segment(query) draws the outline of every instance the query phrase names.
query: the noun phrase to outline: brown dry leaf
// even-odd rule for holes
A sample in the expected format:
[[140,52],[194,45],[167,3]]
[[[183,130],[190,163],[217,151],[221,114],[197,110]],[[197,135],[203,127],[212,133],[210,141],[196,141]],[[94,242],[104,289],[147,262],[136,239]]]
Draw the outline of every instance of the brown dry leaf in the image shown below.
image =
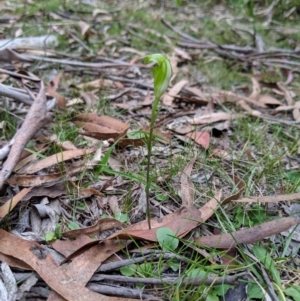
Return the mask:
[[18,203],[20,201],[30,192],[32,188],[24,188],[12,198],[0,207],[0,219],[4,218]]
[[199,88],[193,87],[185,87],[185,91],[186,90],[191,93],[197,96],[202,100],[206,102],[208,102],[208,98],[207,97]]
[[56,174],[40,175],[17,175],[7,180],[7,182],[11,185],[15,185],[25,187],[38,186],[42,184],[49,183],[53,183],[54,181],[58,181],[63,177],[63,173],[54,173]]
[[75,240],[55,240],[50,246],[58,252],[62,254],[66,257],[70,256],[75,251],[79,249],[93,241],[89,236],[82,234],[83,235],[79,235]]
[[162,218],[155,218],[151,219],[151,229],[148,228],[148,223],[146,220],[135,224],[110,236],[108,239],[116,238],[123,239],[133,239],[146,240],[155,242],[157,241],[156,232],[159,228],[164,227],[170,228],[179,238],[185,235],[197,226],[200,221],[201,216],[197,208],[192,206],[188,208],[183,207],[176,211]]
[[102,218],[104,219],[99,219],[95,225],[89,227],[67,231],[62,233],[63,236],[69,238],[75,238],[83,234],[85,235],[92,236],[96,235],[104,231],[120,227],[123,225],[121,222],[115,219],[111,218]]
[[[74,258],[70,264],[66,267],[65,267],[64,271],[74,282],[74,286],[81,288],[85,286],[95,272],[102,263],[113,254],[120,250],[126,246],[127,242],[121,241],[107,240],[97,244],[93,246],[85,252]],[[111,297],[109,297],[99,294],[96,300],[107,301],[136,301],[136,299]],[[64,301],[65,299],[60,296],[55,292],[51,292],[50,296],[48,297],[47,301]],[[90,299],[93,301],[94,299]]]
[[232,195],[224,199],[222,203],[225,204],[229,203],[230,201],[237,200],[241,195],[244,191],[246,187],[246,183],[241,179],[236,176],[233,176],[232,178],[238,189],[238,191]]
[[299,106],[298,104],[296,108],[296,104],[299,102],[296,102],[295,105],[291,106],[278,106],[278,107],[274,109],[274,114],[276,114],[278,112],[284,112],[294,110],[294,109],[299,107]]
[[62,71],[61,73],[57,74],[49,83],[46,89],[46,91],[47,93],[55,98],[56,98],[58,106],[60,109],[64,109],[66,106],[66,100],[64,96],[57,92],[58,86],[59,88],[59,83],[63,73]]
[[199,211],[201,215],[201,220],[200,218],[201,223],[205,222],[208,219],[213,215],[218,208],[222,202],[221,200],[222,192],[221,190],[215,194],[213,198],[209,200],[206,204],[199,209]]
[[260,116],[261,114],[261,112],[256,110],[254,110],[242,99],[238,101],[237,100],[237,104],[247,112],[249,113],[253,116]]
[[81,30],[81,35],[84,36],[85,36],[88,31],[90,28],[90,24],[87,23],[81,20],[77,22],[77,23]]
[[182,206],[188,207],[193,206],[194,203],[194,199],[195,191],[193,183],[190,178],[190,177],[194,163],[195,163],[196,157],[190,161],[184,169],[182,174],[181,175],[181,192]]
[[225,159],[225,160],[227,159],[231,159],[231,157],[227,151],[220,149],[213,149],[212,154],[214,156]]
[[0,253],[0,261],[5,262],[11,267],[14,267],[19,268],[25,270],[32,270],[32,268],[28,265],[22,261],[18,259],[11,256]]
[[240,199],[234,201],[236,202],[252,202],[269,203],[283,201],[289,201],[293,200],[300,199],[300,191],[299,193],[289,194],[284,195],[266,196],[251,197],[247,197]]
[[185,51],[182,49],[177,47],[174,49],[174,53],[178,56],[185,60],[192,60],[191,56]]
[[293,117],[296,122],[299,122],[300,120],[300,101],[296,101],[295,104],[295,108],[293,110]]
[[[67,300],[72,301],[95,301],[100,299],[103,301],[120,301],[124,299],[109,297],[91,291],[85,287],[85,284],[81,284],[74,280],[73,274],[68,275],[68,273],[61,267],[57,265],[47,249],[34,242],[22,240],[7,232],[1,229],[0,230],[0,252],[18,259],[29,265],[47,284],[54,291]],[[83,261],[84,271],[89,272],[85,269],[89,262]],[[75,267],[79,270],[79,265]],[[106,254],[101,254],[107,256],[108,251]],[[55,300],[60,300],[56,298]]]
[[270,105],[274,106],[275,105],[281,106],[282,104],[281,102],[272,96],[268,95],[259,95],[258,99],[258,103],[260,103],[262,105]]
[[170,60],[171,67],[172,71],[172,75],[170,80],[170,84],[171,86],[174,79],[175,79],[179,70],[177,64],[178,66],[178,58],[175,53],[176,52],[173,52],[169,60]]
[[62,195],[66,195],[67,193],[66,188],[64,183],[60,182],[58,183],[48,187],[41,186],[31,187],[31,191],[25,195],[22,199],[23,201],[27,201],[34,197],[46,196],[50,198],[55,198]]
[[90,82],[88,82],[77,85],[77,88],[82,89],[87,89],[92,90],[90,89],[95,89],[95,92],[99,90],[100,88],[105,87],[111,87],[113,85],[113,81],[111,80],[109,80],[101,78]]
[[136,147],[145,145],[145,139],[144,137],[142,138],[138,138],[134,139],[130,138],[121,138],[118,142],[118,146],[122,148],[124,148],[128,146],[134,146]]
[[56,134],[54,134],[49,137],[45,136],[39,136],[38,140],[45,142],[52,142],[56,143],[56,145],[60,147],[64,150],[76,150],[78,149],[72,142],[68,140],[64,141],[60,141]]
[[129,126],[121,121],[111,117],[102,115],[101,117],[96,114],[92,113],[88,113],[86,114],[82,114],[76,117],[72,120],[76,125],[80,126],[85,130],[81,134],[92,137],[98,139],[108,139],[110,138],[117,139],[125,135],[129,127]]
[[172,87],[169,91],[170,92],[165,93],[162,100],[163,104],[167,106],[173,106],[173,101],[174,99],[182,89],[188,82],[187,80],[181,80]]
[[234,247],[238,244],[243,243],[248,244],[252,244],[272,235],[280,233],[300,223],[299,218],[293,217],[286,217],[280,219],[264,223],[260,225],[249,228],[236,231],[231,233],[227,233],[218,235],[209,236],[205,236],[197,238],[196,237],[194,241],[202,246],[213,248],[228,249]]
[[102,197],[104,196],[101,192],[96,189],[92,187],[80,187],[78,190],[78,198],[82,199],[83,198],[87,198],[93,195],[96,195]]
[[196,132],[192,132],[185,135],[195,141],[198,145],[203,146],[203,148],[208,149],[210,142],[210,133],[209,133],[205,131],[200,131]]
[[247,102],[248,103],[261,107],[266,107],[265,105],[261,105],[260,103],[255,100],[245,96],[239,95],[230,91],[226,91],[224,90],[222,91],[221,91],[217,94],[211,94],[211,97],[214,99],[219,99],[219,100],[224,102],[235,103],[241,99]]
[[111,196],[110,198],[109,196],[108,203],[110,208],[113,214],[117,214],[122,212],[121,211],[119,207],[118,200],[116,196]]
[[87,109],[92,108],[94,104],[96,104],[99,100],[98,96],[93,93],[94,92],[86,92],[80,91],[80,95],[81,97],[84,101],[86,105],[86,107]]
[[260,92],[261,92],[259,83],[256,79],[255,77],[251,77],[252,85],[252,90],[253,88],[251,95],[250,94],[249,98],[254,100],[258,100],[258,98],[260,94]]
[[44,159],[40,160],[33,164],[28,166],[23,171],[23,173],[32,174],[49,167],[59,163],[64,162],[68,160],[88,154],[95,152],[95,148],[91,148],[89,149],[81,149],[65,151],[50,156]]
[[230,114],[223,112],[217,112],[215,113],[203,115],[199,117],[193,119],[190,123],[193,124],[208,124],[220,121],[227,120],[229,120],[234,116]]
[[146,95],[143,101],[139,102],[138,104],[142,106],[147,106],[152,105],[152,104],[154,100],[152,96],[151,98],[150,91],[148,90]]
[[285,88],[284,85],[280,84],[282,83],[277,83],[277,85],[281,92],[283,92],[283,94],[288,105],[292,106],[292,104],[293,106],[295,102],[292,97],[289,91],[287,91],[289,90]]

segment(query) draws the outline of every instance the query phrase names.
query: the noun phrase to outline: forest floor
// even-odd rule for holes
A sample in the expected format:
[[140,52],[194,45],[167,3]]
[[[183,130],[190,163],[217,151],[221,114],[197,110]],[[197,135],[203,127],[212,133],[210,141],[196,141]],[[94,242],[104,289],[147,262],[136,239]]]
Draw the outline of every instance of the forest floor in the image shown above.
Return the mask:
[[[300,205],[300,21],[300,7],[296,1],[203,1],[87,1],[32,1],[0,2],[0,262],[0,300],[105,300],[213,300],[300,300]],[[152,70],[158,67],[154,64],[144,64],[144,58],[150,54],[160,54],[168,58],[172,68],[172,75],[167,91],[160,99],[158,116],[154,124],[154,139],[149,138],[154,91]],[[146,218],[149,205],[151,219]]]

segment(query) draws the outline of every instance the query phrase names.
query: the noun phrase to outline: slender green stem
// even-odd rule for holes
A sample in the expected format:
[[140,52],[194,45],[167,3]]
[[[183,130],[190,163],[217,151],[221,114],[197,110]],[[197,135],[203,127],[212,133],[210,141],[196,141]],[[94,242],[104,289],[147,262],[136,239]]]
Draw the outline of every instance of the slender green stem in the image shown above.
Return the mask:
[[145,63],[153,62],[157,64],[152,68],[154,79],[154,89],[155,99],[152,106],[152,111],[151,115],[149,135],[146,141],[148,151],[147,158],[146,184],[145,190],[146,196],[146,213],[149,229],[151,229],[150,199],[150,188],[151,184],[150,165],[152,150],[152,143],[154,127],[155,122],[158,115],[159,109],[159,101],[162,95],[166,92],[172,73],[172,68],[170,62],[168,58],[160,54],[153,54],[145,57]]
[[150,203],[150,188],[151,182],[150,169],[152,150],[152,144],[154,127],[156,118],[157,118],[158,112],[158,108],[159,98],[156,97],[154,101],[152,111],[150,123],[149,135],[147,141],[147,148],[148,152],[147,157],[147,162],[146,183],[145,191],[146,195],[146,213],[148,224],[149,229],[151,229],[151,224]]

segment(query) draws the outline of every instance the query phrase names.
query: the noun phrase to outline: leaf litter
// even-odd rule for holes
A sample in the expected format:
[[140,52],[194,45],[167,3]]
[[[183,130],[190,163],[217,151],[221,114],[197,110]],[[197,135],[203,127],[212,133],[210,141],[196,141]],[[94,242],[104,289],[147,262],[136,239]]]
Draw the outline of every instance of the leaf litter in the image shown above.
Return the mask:
[[[58,18],[61,22],[51,28],[58,35],[68,35],[67,55],[60,48],[56,35],[32,37],[2,41],[1,62],[9,63],[11,67],[0,69],[4,76],[0,88],[0,100],[9,116],[23,116],[9,139],[4,133],[5,127],[12,122],[1,123],[1,159],[0,186],[2,202],[0,209],[1,227],[0,260],[12,267],[35,271],[51,289],[44,298],[48,300],[100,300],[167,299],[160,291],[155,296],[147,286],[143,289],[128,286],[128,282],[138,283],[133,277],[123,283],[128,291],[111,287],[112,280],[89,282],[104,262],[126,260],[134,246],[150,252],[162,245],[157,234],[166,228],[180,239],[182,244],[208,257],[211,249],[231,249],[244,244],[253,244],[297,226],[299,222],[299,216],[280,217],[246,228],[214,235],[195,235],[200,228],[209,231],[208,220],[215,225],[218,212],[225,211],[231,218],[233,207],[246,203],[267,204],[299,200],[299,192],[264,196],[261,191],[266,184],[264,178],[255,185],[261,185],[259,194],[242,197],[252,184],[251,179],[246,183],[240,169],[245,168],[242,156],[249,143],[236,142],[241,148],[238,159],[231,141],[238,121],[252,118],[282,126],[299,127],[300,110],[297,92],[292,91],[293,69],[297,64],[295,50],[265,50],[261,37],[249,30],[249,35],[256,35],[257,47],[222,44],[195,38],[162,19],[170,35],[162,34],[143,25],[146,33],[172,48],[174,32],[178,37],[170,59],[173,70],[172,85],[162,98],[160,119],[156,126],[153,142],[158,145],[152,168],[154,173],[159,174],[151,187],[152,205],[151,230],[145,218],[145,210],[137,210],[145,197],[142,191],[144,186],[143,161],[146,155],[144,132],[149,131],[149,107],[153,102],[153,89],[148,66],[142,64],[138,57],[150,53],[136,47],[137,39],[152,45],[155,41],[138,33],[140,29],[128,24],[121,36],[110,33],[116,12],[100,9],[90,4],[91,12],[69,31],[65,25],[66,15],[45,11],[49,18]],[[274,82],[272,89],[259,78],[259,74],[247,75],[252,81],[231,91],[209,86],[197,80],[190,62],[196,63],[200,56],[206,56],[207,61],[214,60],[214,56],[240,64],[260,65],[267,69],[284,68],[290,71],[285,82]],[[99,38],[99,32],[92,26],[97,19],[109,26],[101,28],[105,43],[96,52],[92,46]],[[299,168],[299,161],[291,150],[278,158],[294,169]],[[19,286],[16,294],[29,297],[36,284],[35,279],[26,289]],[[173,171],[168,168],[175,162],[182,162],[175,174],[180,177],[180,187],[176,187]],[[224,171],[209,170],[205,157],[218,162]],[[29,223],[20,224],[26,208],[30,208]],[[204,180],[193,182],[193,175],[204,174]],[[123,223],[114,217],[121,216],[125,212],[129,218]],[[65,256],[58,264],[55,260],[55,251]],[[71,123],[76,125],[76,137],[71,139]],[[17,299],[4,282],[5,292],[12,294],[11,300]],[[44,64],[41,70],[34,68],[33,62]],[[46,89],[43,82],[45,75],[49,80]],[[292,58],[282,59],[285,53],[290,53]],[[233,28],[242,37],[242,28]],[[229,282],[229,275],[225,274],[223,283]],[[140,184],[140,189],[134,190],[132,184]],[[253,163],[251,168],[259,170],[260,166]],[[197,31],[191,27],[183,26],[185,30]],[[68,54],[73,44],[75,51]],[[192,155],[184,154],[188,148]],[[113,155],[119,157],[112,163]],[[24,18],[31,14],[24,11]],[[59,123],[60,131],[54,129]],[[38,19],[43,16],[37,11]],[[180,280],[179,274],[174,278]]]

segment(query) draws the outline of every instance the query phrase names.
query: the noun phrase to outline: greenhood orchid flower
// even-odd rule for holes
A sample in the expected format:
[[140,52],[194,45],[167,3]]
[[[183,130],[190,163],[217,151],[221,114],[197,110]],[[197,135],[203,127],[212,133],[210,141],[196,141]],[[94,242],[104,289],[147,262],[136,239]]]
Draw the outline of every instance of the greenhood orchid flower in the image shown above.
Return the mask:
[[165,93],[168,87],[170,79],[172,75],[172,68],[169,59],[165,56],[161,54],[152,54],[146,56],[144,62],[147,63],[153,62],[157,64],[152,68],[154,79],[154,91],[155,97],[156,99],[160,99],[163,94],[164,93]]

